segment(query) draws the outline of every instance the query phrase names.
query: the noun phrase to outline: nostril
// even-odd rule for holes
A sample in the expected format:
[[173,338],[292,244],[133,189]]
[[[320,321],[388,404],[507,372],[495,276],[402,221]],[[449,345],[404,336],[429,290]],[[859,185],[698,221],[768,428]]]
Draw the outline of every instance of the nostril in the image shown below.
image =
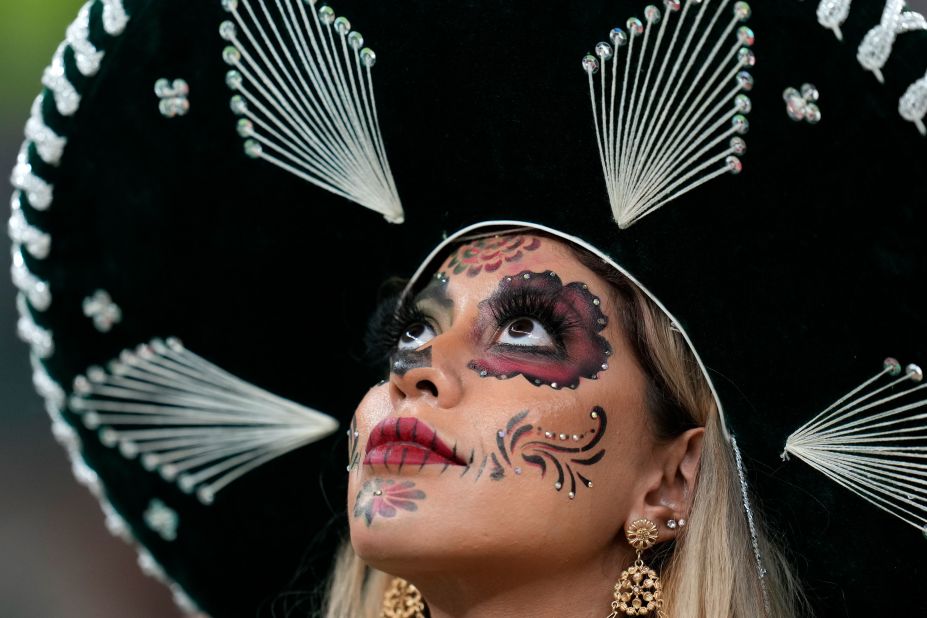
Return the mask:
[[422,391],[428,391],[432,396],[437,397],[438,395],[438,390],[435,384],[428,380],[421,380],[416,383],[416,388]]

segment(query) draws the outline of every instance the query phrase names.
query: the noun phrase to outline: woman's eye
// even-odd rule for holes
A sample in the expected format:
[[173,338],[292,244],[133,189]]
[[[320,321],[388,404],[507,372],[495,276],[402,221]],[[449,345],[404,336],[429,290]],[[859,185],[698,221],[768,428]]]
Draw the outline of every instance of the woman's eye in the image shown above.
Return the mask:
[[427,343],[434,338],[436,334],[433,328],[426,323],[420,322],[409,325],[399,338],[397,345],[398,350],[414,350],[419,348]]
[[543,347],[555,347],[556,343],[553,338],[539,320],[534,318],[522,317],[509,322],[504,326],[497,343],[520,346]]

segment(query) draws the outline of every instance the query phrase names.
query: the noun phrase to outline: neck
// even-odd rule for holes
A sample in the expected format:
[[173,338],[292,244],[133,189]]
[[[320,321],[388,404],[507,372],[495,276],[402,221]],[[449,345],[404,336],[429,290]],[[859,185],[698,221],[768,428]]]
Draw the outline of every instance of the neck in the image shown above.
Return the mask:
[[613,589],[622,569],[631,564],[633,556],[623,551],[612,550],[588,560],[571,564],[560,564],[542,571],[526,572],[524,568],[497,569],[483,568],[464,573],[419,574],[412,579],[427,601],[431,618],[502,618],[531,616],[535,618],[550,617],[607,615],[610,611]]

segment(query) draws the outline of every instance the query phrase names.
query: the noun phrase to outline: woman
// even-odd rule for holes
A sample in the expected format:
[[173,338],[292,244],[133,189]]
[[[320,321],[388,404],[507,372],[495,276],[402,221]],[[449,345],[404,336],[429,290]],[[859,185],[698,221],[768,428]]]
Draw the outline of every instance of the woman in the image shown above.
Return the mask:
[[[634,564],[635,554],[623,532],[642,518],[656,523],[656,549],[643,555],[664,581],[656,602],[631,594],[653,614],[728,616],[762,615],[764,595],[777,615],[794,615],[793,594],[779,570],[766,575],[764,591],[755,570],[734,461],[725,442],[713,396],[686,342],[668,317],[621,273],[585,252],[546,235],[503,235],[502,242],[531,248],[522,257],[473,276],[452,273],[459,257],[474,250],[473,245],[460,245],[422,289],[377,330],[389,345],[390,379],[372,388],[356,410],[348,506],[352,546],[344,548],[331,584],[328,617],[378,615],[390,578],[398,575],[423,590],[431,616],[508,615],[590,616],[607,614],[621,571]],[[772,555],[765,538],[760,538],[768,560]]]
[[[377,611],[390,572],[420,586],[434,614],[485,613],[609,613],[633,601],[638,546],[653,589],[668,615],[790,615],[802,593],[822,616],[922,610],[919,597],[886,593],[871,564],[891,564],[891,582],[911,590],[925,568],[916,548],[926,522],[922,370],[912,362],[924,359],[923,248],[927,109],[922,20],[899,3],[767,2],[755,8],[733,0],[667,0],[658,7],[598,0],[579,8],[544,7],[533,1],[381,3],[339,1],[337,7],[298,1],[93,0],[80,14],[44,77],[15,173],[11,223],[21,336],[30,345],[36,386],[82,481],[102,500],[112,531],[142,544],[142,564],[192,607],[216,616],[251,616],[269,605],[303,564],[302,591],[326,578],[343,515],[351,526],[356,559],[343,558],[329,614],[352,615],[361,601]],[[350,415],[377,372],[362,366],[364,321],[381,280],[420,266],[394,320],[377,329],[393,373]],[[792,559],[790,585],[759,523],[760,509]],[[349,437],[349,474],[339,463],[338,426]],[[650,569],[663,580],[659,599]]]

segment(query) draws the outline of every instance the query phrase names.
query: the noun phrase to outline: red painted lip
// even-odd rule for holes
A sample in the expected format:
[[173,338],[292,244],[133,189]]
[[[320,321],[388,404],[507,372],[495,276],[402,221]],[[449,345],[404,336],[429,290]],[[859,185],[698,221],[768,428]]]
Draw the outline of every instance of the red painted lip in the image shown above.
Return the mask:
[[435,431],[429,425],[414,418],[402,417],[383,420],[375,426],[366,445],[364,464],[396,465],[400,468],[405,465],[446,465],[467,466],[458,454],[438,437]]

